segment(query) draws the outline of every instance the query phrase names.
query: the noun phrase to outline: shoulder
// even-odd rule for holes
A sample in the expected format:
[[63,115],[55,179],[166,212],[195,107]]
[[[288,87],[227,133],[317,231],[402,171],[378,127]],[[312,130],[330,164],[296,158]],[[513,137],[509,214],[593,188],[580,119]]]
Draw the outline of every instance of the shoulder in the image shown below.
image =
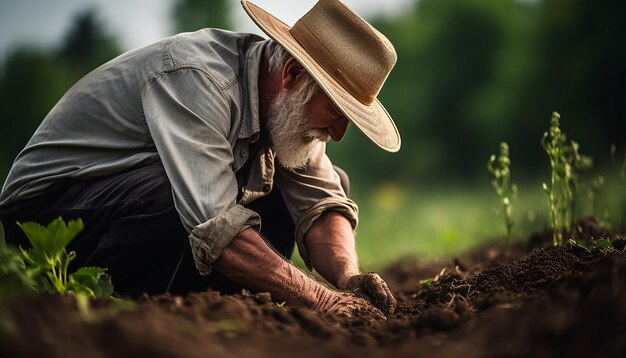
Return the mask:
[[262,40],[258,35],[232,32],[218,29],[207,28],[195,32],[183,33],[172,37],[163,42],[164,50],[168,58],[165,70],[174,70],[184,68],[195,68],[205,73],[218,87],[224,90],[235,83],[239,77],[246,49],[250,43]]

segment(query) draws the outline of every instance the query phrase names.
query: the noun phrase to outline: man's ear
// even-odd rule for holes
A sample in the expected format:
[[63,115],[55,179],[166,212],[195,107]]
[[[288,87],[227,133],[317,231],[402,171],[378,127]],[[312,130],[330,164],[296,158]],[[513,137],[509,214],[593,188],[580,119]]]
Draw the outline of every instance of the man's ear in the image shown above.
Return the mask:
[[293,88],[306,72],[302,65],[296,60],[291,56],[285,63],[282,69],[281,78],[281,86],[285,89],[289,89]]

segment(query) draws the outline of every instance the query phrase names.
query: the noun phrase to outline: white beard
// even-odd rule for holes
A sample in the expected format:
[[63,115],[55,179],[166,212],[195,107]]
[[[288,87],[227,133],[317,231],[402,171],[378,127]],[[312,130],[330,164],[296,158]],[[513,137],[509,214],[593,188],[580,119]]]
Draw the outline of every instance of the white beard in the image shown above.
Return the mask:
[[269,110],[269,118],[267,126],[276,156],[282,166],[292,170],[304,168],[313,153],[314,149],[321,141],[326,142],[331,138],[326,130],[309,128],[309,122],[308,103],[303,100],[303,91],[297,91],[292,94],[287,94],[286,91],[282,91],[272,100]]

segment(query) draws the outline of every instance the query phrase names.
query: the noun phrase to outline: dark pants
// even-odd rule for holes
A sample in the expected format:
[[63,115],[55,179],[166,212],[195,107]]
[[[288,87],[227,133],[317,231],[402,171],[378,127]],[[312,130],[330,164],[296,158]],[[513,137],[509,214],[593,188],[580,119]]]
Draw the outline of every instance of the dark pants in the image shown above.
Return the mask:
[[[117,293],[130,296],[137,296],[144,292],[151,294],[169,292],[179,294],[211,288],[227,293],[239,290],[239,286],[215,270],[207,277],[200,276],[195,268],[188,240],[188,234],[184,229],[174,206],[170,183],[162,166],[154,165],[107,177],[80,181],[67,181],[54,184],[41,196],[18,203],[5,209],[0,215],[4,228],[7,244],[26,248],[31,246],[15,222],[33,221],[46,225],[60,215],[65,221],[80,218],[84,221],[84,229],[68,246],[68,251],[76,251],[76,257],[70,266],[69,273],[82,266],[98,266],[107,268]],[[275,188],[269,195],[253,202],[248,207],[260,214],[262,221],[262,233],[273,247],[286,258],[290,258],[294,249],[294,226],[279,189]],[[347,189],[347,175],[341,171],[342,181]]]

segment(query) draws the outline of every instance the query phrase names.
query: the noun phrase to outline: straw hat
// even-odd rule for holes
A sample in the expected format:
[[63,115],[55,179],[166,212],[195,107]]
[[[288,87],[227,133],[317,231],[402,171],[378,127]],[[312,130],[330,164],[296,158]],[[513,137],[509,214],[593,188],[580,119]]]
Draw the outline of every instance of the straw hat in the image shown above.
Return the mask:
[[338,0],[321,0],[291,28],[267,12],[246,0],[241,0],[242,6],[255,23],[269,36],[281,45],[301,64],[348,119],[367,137],[384,150],[397,153],[401,144],[400,135],[391,117],[376,97],[397,59],[394,48],[387,38]]

